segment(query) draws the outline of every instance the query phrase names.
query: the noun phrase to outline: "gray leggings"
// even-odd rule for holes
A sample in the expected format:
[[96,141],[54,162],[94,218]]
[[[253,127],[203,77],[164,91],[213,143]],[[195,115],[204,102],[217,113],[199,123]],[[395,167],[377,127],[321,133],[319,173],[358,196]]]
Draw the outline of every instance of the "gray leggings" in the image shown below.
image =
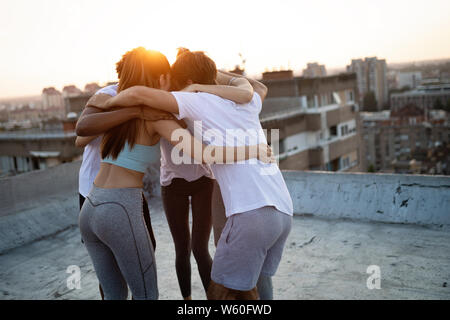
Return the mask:
[[128,298],[128,284],[134,299],[139,300],[154,300],[158,299],[156,266],[153,247],[144,221],[142,202],[142,189],[138,188],[104,189],[94,186],[85,201],[79,216],[79,224],[81,235],[94,266],[98,278],[102,287],[106,300],[123,300]]

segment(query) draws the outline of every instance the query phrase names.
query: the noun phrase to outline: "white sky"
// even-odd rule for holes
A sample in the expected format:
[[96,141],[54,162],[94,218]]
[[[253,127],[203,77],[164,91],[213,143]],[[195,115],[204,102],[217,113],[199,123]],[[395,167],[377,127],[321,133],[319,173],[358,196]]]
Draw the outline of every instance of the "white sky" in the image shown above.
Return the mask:
[[96,81],[101,83],[116,79],[114,65],[126,51],[140,45],[164,52],[172,63],[178,46],[207,51],[220,68],[231,68],[240,61],[238,53],[242,52],[247,59],[247,73],[259,74],[267,68],[291,67],[296,71],[303,69],[307,62],[318,61],[329,68],[345,66],[353,58],[375,55],[393,62],[420,60],[450,57],[450,0],[379,0],[375,1],[363,0],[254,0],[191,0],[187,1],[163,0],[156,1],[132,0],[121,1],[83,0],[0,0],[0,97],[40,94],[43,87],[54,86],[60,91],[64,85],[75,84],[82,88],[88,82]]

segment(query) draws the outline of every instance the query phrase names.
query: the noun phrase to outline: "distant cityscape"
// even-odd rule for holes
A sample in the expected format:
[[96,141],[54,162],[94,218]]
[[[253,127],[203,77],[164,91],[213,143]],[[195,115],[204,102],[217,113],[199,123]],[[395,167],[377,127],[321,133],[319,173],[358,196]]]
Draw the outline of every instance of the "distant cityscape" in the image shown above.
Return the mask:
[[[317,62],[308,63],[302,70],[287,70],[265,71],[259,79],[270,88],[260,116],[263,127],[267,129],[280,129],[278,156],[281,169],[298,170],[314,170],[342,172],[364,172],[450,175],[450,169],[450,59],[417,63],[389,64],[386,60],[375,57],[352,58],[345,69],[328,72],[326,66]],[[45,168],[79,159],[83,150],[75,147],[75,125],[88,99],[100,88],[110,84],[88,83],[82,90],[73,85],[68,85],[59,90],[53,87],[44,88],[40,96],[0,100],[0,177]],[[230,71],[245,74],[245,66],[241,65]]]

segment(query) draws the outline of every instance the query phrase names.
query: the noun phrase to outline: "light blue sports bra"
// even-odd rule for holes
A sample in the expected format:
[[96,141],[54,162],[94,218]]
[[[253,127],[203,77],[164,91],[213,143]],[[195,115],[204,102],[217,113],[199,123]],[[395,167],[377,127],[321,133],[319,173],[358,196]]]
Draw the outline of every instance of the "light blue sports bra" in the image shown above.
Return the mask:
[[110,155],[101,161],[125,168],[143,173],[145,173],[147,167],[149,163],[153,161],[156,155],[155,151],[152,150],[152,146],[148,146],[137,144],[131,149],[130,148],[127,142],[126,142],[123,150],[119,153],[118,157],[114,160]]

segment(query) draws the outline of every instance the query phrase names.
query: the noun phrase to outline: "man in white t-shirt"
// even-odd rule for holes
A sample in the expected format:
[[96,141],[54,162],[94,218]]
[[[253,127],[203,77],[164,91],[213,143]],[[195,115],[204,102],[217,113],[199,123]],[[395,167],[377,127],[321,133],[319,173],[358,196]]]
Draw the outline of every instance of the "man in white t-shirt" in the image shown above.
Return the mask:
[[[228,164],[213,164],[211,168],[220,187],[228,219],[216,249],[211,276],[211,282],[208,292],[208,299],[257,299],[256,283],[260,273],[272,277],[278,267],[286,240],[291,228],[293,210],[292,201],[285,183],[277,164],[264,164],[259,161],[248,161],[244,163]],[[267,143],[259,119],[259,114],[262,107],[262,97],[256,91],[250,104],[241,105],[208,93],[168,92],[145,87],[133,87],[123,91],[107,102],[106,107],[144,105],[171,112],[187,122],[199,121],[204,136],[214,134],[216,139],[209,143],[220,145],[245,145],[257,143]],[[180,90],[193,82],[187,76],[191,70],[198,70],[203,67],[196,65],[196,58],[184,62],[181,55],[172,66],[171,79],[173,86]],[[230,132],[234,133],[233,137],[227,136]],[[245,134],[237,134],[240,130]],[[180,74],[185,78],[180,80]]]

